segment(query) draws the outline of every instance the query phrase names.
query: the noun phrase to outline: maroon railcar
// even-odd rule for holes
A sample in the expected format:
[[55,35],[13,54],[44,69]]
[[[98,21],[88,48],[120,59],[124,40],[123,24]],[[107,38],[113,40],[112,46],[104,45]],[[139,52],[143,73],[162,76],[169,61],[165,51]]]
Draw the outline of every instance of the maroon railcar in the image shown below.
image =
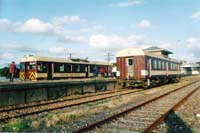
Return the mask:
[[180,78],[180,64],[177,60],[169,58],[167,55],[173,53],[169,51],[157,47],[153,49],[152,48],[144,50],[136,49],[132,48],[123,50],[119,52],[118,53],[116,57],[117,59],[117,77],[122,80],[126,82],[128,86],[134,86],[132,87],[139,86],[147,87],[151,86],[155,86],[155,85],[171,81],[178,81]]

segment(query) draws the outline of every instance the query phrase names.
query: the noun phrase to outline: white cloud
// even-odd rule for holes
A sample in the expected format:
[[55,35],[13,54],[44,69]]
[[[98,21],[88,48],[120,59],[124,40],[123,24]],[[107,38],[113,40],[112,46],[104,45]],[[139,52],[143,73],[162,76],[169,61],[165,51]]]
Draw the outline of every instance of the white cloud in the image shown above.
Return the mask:
[[15,32],[22,32],[37,33],[41,33],[50,32],[48,31],[52,30],[52,25],[50,23],[46,23],[36,18],[32,18],[26,21],[26,22],[22,24],[18,24],[18,25],[15,30]]
[[105,30],[105,27],[101,25],[96,25],[90,28],[86,28],[80,29],[80,32],[84,33],[91,32],[101,32]]
[[11,60],[15,58],[15,56],[11,53],[4,53],[0,55],[0,59],[7,60]]
[[12,24],[10,20],[6,19],[0,19],[0,29],[5,30],[11,30],[12,28]]
[[53,48],[49,48],[49,52],[52,54],[65,54],[66,53],[66,49],[62,47],[51,47]]
[[138,23],[138,25],[139,27],[144,28],[150,28],[151,26],[151,22],[149,20],[145,20],[145,19],[141,21]]
[[84,37],[83,36],[79,36],[65,35],[67,36],[59,37],[57,40],[57,42],[60,42],[68,44],[71,44],[74,43],[72,44],[77,43],[84,42]]
[[8,25],[12,23],[7,19],[0,19],[0,26],[2,25],[5,26],[3,25]]
[[105,27],[101,25],[97,25],[93,27],[93,28],[95,32],[99,32],[105,30]]
[[52,20],[54,25],[59,26],[66,24],[73,23],[79,23],[87,21],[86,19],[82,19],[78,16],[65,16],[61,17],[54,17]]
[[137,5],[143,3],[139,0],[129,0],[121,2],[120,2],[113,4],[111,4],[111,6],[118,7],[127,7]]
[[192,56],[193,54],[192,58],[193,56],[193,60],[199,61],[200,59],[200,51],[199,53],[200,49],[200,38],[196,37],[188,37],[190,38],[186,39],[186,45],[187,49],[190,53]]
[[198,21],[200,20],[200,11],[193,13],[192,16],[191,16],[193,20]]
[[200,48],[200,38],[192,37],[188,38],[186,41],[188,49],[189,48],[195,48],[193,49],[197,48]]
[[101,34],[97,34],[99,35],[92,35],[89,39],[89,43],[92,48],[101,49],[107,49],[120,50],[121,48],[125,48],[129,47],[138,46],[143,40],[144,42],[144,36],[142,35],[130,35],[126,37],[122,37],[117,35],[112,35],[108,36]]

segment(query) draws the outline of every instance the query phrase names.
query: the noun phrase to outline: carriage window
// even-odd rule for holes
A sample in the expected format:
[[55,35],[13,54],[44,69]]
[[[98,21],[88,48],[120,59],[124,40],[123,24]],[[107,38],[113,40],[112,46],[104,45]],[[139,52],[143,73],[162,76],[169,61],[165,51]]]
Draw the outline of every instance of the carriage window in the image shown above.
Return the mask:
[[158,69],[161,69],[161,61],[159,59],[158,64]]
[[153,68],[156,69],[157,69],[157,60],[154,59],[153,62]]
[[132,66],[133,64],[133,59],[129,58],[128,61],[128,66]]
[[170,63],[170,70],[173,70],[173,65],[174,64]]
[[166,62],[162,61],[162,68],[164,71],[165,67],[165,63]]

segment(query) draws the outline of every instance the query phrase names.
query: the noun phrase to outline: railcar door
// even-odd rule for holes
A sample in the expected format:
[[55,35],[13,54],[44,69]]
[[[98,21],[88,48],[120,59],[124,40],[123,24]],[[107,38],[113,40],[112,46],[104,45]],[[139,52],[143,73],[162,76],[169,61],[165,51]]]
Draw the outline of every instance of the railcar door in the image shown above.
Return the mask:
[[53,63],[47,63],[47,75],[48,79],[53,79],[52,75],[53,77],[53,66],[54,68]]
[[128,79],[132,79],[134,76],[134,62],[133,57],[131,58],[127,58],[127,77]]
[[90,77],[89,76],[90,70],[90,66],[88,65],[85,66],[86,78]]

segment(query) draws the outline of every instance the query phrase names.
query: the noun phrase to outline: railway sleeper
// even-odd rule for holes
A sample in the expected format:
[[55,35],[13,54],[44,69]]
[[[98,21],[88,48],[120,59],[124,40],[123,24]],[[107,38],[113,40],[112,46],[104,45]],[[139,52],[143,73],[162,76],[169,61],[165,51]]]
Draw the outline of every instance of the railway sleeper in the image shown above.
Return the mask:
[[105,127],[110,128],[123,129],[127,130],[136,131],[143,131],[146,127],[146,123],[145,125],[141,124],[130,124],[132,125],[125,123],[112,123],[108,125]]
[[[99,131],[99,132],[111,132],[112,133],[114,132],[114,133],[121,132],[121,133],[133,133],[133,131],[130,130],[127,130],[127,129],[116,129],[116,128],[107,128],[106,130],[101,130],[101,131]],[[139,133],[139,132],[134,132],[134,133]],[[98,132],[98,131],[97,132]]]

